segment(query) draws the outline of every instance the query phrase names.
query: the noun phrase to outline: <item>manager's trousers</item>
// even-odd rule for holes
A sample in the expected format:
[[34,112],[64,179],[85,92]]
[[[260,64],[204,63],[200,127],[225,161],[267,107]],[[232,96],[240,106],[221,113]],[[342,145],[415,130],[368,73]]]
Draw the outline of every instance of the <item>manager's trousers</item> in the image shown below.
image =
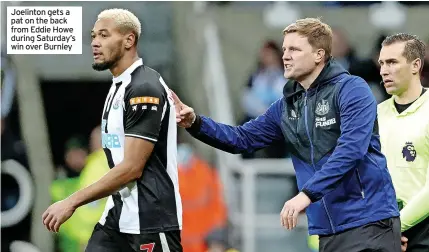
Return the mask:
[[336,234],[332,235],[322,236],[319,237],[319,251],[322,252],[401,252],[401,238],[400,221],[399,217],[376,221],[378,222],[371,223]]

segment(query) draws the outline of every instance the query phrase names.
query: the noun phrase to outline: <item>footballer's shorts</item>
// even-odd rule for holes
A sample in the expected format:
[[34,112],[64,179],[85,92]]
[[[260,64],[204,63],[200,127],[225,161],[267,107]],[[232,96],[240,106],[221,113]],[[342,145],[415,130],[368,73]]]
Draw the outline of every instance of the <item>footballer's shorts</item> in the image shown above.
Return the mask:
[[133,234],[120,233],[120,232],[105,227],[98,223],[97,223],[86,248],[84,252],[136,252],[140,251],[147,252],[181,252],[183,251],[181,243],[181,235],[180,230],[157,233]]

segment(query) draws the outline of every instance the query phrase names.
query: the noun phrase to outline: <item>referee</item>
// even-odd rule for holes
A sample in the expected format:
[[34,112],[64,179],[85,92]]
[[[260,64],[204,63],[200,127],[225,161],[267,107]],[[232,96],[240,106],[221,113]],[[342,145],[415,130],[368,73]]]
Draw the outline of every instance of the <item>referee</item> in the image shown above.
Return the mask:
[[417,36],[406,34],[397,34],[386,38],[382,44],[379,61],[381,67],[380,71],[386,91],[393,97],[378,105],[378,113],[382,150],[386,156],[389,168],[396,191],[401,217],[401,230],[403,238],[403,251],[418,252],[429,252],[429,125],[429,92],[421,86],[420,76],[423,66],[425,51],[425,45]]
[[109,9],[100,13],[91,33],[94,59],[93,68],[98,71],[109,70],[113,75],[111,87],[107,96],[102,114],[102,145],[111,170],[98,181],[65,199],[50,206],[43,215],[43,222],[50,231],[58,232],[60,225],[70,218],[77,208],[101,198],[108,197],[104,212],[94,230],[85,251],[92,252],[132,252],[136,251],[157,252],[179,252],[183,250],[181,244],[182,209],[178,185],[177,156],[177,133],[174,104],[168,88],[159,73],[143,64],[143,60],[137,56],[137,44],[141,31],[141,24],[135,15],[124,9]]

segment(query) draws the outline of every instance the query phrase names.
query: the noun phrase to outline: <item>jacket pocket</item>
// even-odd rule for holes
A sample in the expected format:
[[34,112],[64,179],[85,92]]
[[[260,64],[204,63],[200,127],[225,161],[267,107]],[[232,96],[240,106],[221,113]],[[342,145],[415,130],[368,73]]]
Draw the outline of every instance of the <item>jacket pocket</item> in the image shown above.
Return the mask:
[[356,167],[356,174],[359,186],[360,191],[363,199],[365,198],[365,192],[363,184],[361,178],[360,174],[358,169]]

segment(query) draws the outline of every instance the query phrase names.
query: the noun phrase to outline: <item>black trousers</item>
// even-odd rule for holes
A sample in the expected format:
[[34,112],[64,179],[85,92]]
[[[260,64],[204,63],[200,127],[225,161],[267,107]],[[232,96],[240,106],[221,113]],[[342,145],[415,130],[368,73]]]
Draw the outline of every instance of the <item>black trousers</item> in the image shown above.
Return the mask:
[[322,252],[401,252],[401,238],[400,219],[398,217],[378,221],[345,231],[341,233],[337,234],[319,237],[319,251]]
[[428,252],[429,250],[429,217],[427,217],[427,218],[413,227],[402,233],[402,235],[409,239],[408,240],[407,252]]
[[181,237],[180,231],[172,231],[160,233],[138,234],[125,234],[105,227],[97,223],[91,237],[85,250],[85,252],[141,252],[139,251],[148,252],[182,252]]

